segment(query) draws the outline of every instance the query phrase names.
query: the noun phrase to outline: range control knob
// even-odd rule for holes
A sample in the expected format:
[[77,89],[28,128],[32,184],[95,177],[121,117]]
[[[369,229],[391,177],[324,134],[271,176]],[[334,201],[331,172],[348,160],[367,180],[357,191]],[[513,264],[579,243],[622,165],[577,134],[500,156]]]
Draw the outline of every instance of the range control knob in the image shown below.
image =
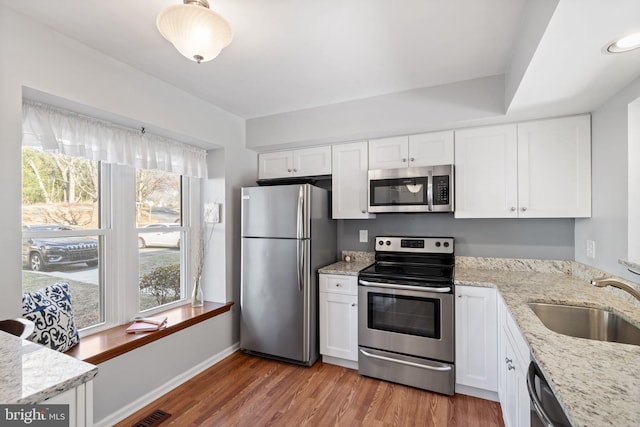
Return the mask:
[[449,247],[450,243],[449,245],[449,242],[444,242],[444,247]]
[[378,245],[382,246],[384,243],[381,239],[379,242],[378,240]]
[[435,243],[436,248],[437,247],[440,247],[441,245],[441,244],[439,241]]
[[386,243],[387,246],[390,246],[391,245],[391,241],[387,240]]

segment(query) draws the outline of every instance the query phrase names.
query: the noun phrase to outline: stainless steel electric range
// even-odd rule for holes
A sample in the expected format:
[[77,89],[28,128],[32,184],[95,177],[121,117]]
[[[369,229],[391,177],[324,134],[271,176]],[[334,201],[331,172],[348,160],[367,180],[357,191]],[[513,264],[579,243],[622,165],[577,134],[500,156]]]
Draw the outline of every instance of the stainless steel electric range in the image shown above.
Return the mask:
[[454,344],[454,237],[375,237],[375,264],[362,271],[359,276],[358,296],[359,308],[358,316],[359,372],[364,375],[453,396],[455,387]]

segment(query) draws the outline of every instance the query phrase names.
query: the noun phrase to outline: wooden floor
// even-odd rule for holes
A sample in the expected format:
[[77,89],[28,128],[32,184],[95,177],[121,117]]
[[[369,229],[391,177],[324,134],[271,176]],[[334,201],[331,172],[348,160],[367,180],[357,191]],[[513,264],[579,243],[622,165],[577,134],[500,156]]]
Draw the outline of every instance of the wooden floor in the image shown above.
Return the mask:
[[159,409],[173,415],[161,426],[252,426],[436,426],[483,427],[504,426],[501,411],[498,403],[458,394],[450,397],[361,376],[357,371],[319,362],[310,368],[283,363],[236,352],[123,421],[116,426],[131,426],[154,410]]

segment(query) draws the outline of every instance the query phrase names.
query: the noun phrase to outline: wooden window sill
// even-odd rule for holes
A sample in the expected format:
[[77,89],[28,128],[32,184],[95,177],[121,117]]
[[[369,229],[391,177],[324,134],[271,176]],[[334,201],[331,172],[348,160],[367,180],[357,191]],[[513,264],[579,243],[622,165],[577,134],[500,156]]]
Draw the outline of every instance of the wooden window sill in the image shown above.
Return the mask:
[[166,328],[159,331],[131,334],[127,333],[126,329],[130,323],[112,328],[81,338],[80,343],[65,353],[68,355],[92,364],[98,364],[106,361],[147,344],[179,331],[188,327],[229,311],[234,302],[223,303],[205,302],[203,307],[194,308],[187,304],[162,312],[168,319]]

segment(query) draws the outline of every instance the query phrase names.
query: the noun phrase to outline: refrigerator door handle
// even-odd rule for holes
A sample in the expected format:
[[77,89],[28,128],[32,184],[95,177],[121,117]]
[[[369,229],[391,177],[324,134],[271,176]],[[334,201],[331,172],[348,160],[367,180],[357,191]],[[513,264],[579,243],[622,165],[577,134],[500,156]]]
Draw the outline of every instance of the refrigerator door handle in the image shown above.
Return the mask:
[[305,260],[304,255],[305,250],[304,245],[304,240],[300,239],[297,242],[297,250],[296,248],[297,256],[297,273],[298,285],[299,291],[303,291],[304,285],[304,264]]
[[299,291],[302,291],[304,286],[304,241],[302,240],[304,236],[304,203],[305,201],[304,186],[300,186],[298,195],[297,214],[297,240],[298,238],[297,247],[297,275]]
[[304,186],[301,185],[299,189],[298,201],[297,208],[297,239],[304,239],[304,203],[305,201]]

